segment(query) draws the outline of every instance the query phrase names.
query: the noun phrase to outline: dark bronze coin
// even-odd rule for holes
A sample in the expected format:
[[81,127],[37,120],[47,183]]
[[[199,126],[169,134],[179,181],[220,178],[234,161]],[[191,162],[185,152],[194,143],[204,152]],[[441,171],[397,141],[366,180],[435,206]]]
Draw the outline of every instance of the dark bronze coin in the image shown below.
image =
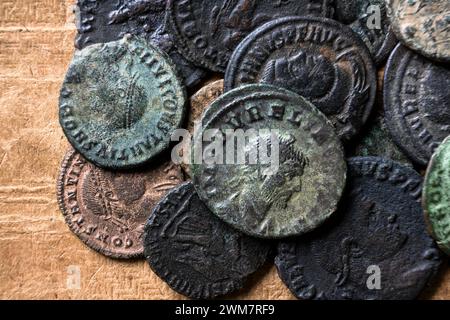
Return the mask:
[[439,145],[450,133],[450,70],[448,65],[434,63],[408,49],[404,46],[398,45],[389,59],[385,75],[384,86],[384,105],[387,125],[394,140],[405,152],[411,160],[420,165],[426,165],[434,151]]
[[268,253],[269,247],[267,243],[244,235],[229,227],[213,215],[196,194],[192,183],[188,182],[173,190],[157,205],[145,227],[144,241],[145,251],[145,256],[153,271],[173,289],[179,293],[192,298],[201,299],[206,299],[224,295],[238,290],[242,288],[247,277],[261,267],[265,261]]
[[386,4],[392,27],[398,39],[407,47],[430,59],[450,63],[450,1],[446,0],[386,0]]
[[245,36],[261,25],[275,18],[294,15],[307,16],[332,17],[334,13],[334,0],[169,0],[168,7],[169,25],[175,37],[178,49],[190,60],[200,66],[219,72],[224,72],[233,51]]
[[[202,132],[195,135],[191,174],[194,184],[199,195],[212,212],[232,226],[249,235],[264,238],[278,238],[302,234],[315,228],[332,215],[336,208],[345,185],[346,167],[342,145],[331,124],[322,113],[302,97],[285,89],[263,84],[241,86],[219,97],[204,114]],[[224,151],[222,157],[211,159],[206,156],[199,160],[196,156],[199,145],[203,151],[203,156],[214,149],[219,137],[207,138],[208,133],[215,128],[224,145],[230,143],[228,151]],[[232,134],[246,134],[246,143],[233,142]],[[260,160],[270,152],[270,160],[265,162]],[[258,161],[251,162],[250,157],[258,154]],[[277,144],[278,150],[274,149]]]
[[167,53],[176,65],[187,87],[192,87],[198,84],[206,75],[206,71],[200,68],[196,67],[182,56],[175,47],[171,34],[167,32],[165,14],[166,0],[135,0],[127,1],[119,0],[115,1],[111,0],[78,0],[76,10],[78,35],[77,33],[75,44],[76,48],[82,49],[89,45],[97,43],[104,43],[118,40],[127,34],[131,34],[140,36],[151,42],[159,48]]
[[107,171],[99,168],[88,162],[78,153],[72,149],[67,152],[62,164],[57,185],[57,195],[60,208],[71,231],[93,250],[110,257],[117,258],[139,258],[144,256],[143,235],[145,223],[157,203],[167,191],[181,183],[184,179],[180,168],[168,162],[157,166],[151,169],[125,173]]
[[280,244],[275,262],[280,276],[297,298],[310,299],[415,299],[437,272],[441,263],[441,256],[434,242],[427,233],[420,202],[422,181],[421,176],[412,169],[382,158],[370,157],[362,157],[349,159],[349,176],[347,188],[339,209],[332,221],[306,236]]
[[336,15],[343,23],[348,24],[351,28],[364,42],[368,48],[376,65],[382,65],[386,60],[394,48],[397,42],[393,32],[390,27],[390,23],[387,17],[386,9],[384,0],[341,0],[336,3]]
[[289,17],[278,19],[268,23],[251,33],[238,47],[233,54],[225,75],[225,91],[238,87],[245,84],[262,82],[285,88],[298,93],[310,101],[330,119],[342,140],[348,140],[358,133],[370,114],[376,96],[376,79],[375,68],[368,50],[362,41],[350,28],[333,20],[321,18]]
[[61,125],[68,139],[74,148],[90,161],[101,167],[115,169],[124,169],[137,166],[155,158],[169,146],[171,133],[181,125],[185,111],[185,95],[184,88],[176,75],[176,71],[166,54],[149,44],[143,39],[127,35],[123,40],[101,44],[96,44],[76,52],[68,71],[61,90],[59,115]]

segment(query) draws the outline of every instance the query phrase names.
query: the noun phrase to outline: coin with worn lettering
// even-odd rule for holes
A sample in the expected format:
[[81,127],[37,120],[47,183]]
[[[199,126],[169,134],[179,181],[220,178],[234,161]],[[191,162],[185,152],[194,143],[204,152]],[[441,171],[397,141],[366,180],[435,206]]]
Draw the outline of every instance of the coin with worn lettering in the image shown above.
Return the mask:
[[441,145],[433,156],[428,167],[425,179],[423,194],[423,206],[428,227],[429,232],[437,242],[438,246],[447,254],[450,255],[450,135]]
[[386,0],[387,11],[393,30],[400,41],[406,46],[424,56],[430,59],[443,62],[450,62],[450,2],[447,0]]
[[128,172],[113,172],[102,169],[88,162],[78,153],[72,149],[67,152],[62,164],[57,184],[57,197],[60,208],[71,231],[89,247],[94,250],[109,257],[125,259],[144,257],[143,236],[145,223],[157,203],[167,191],[182,183],[183,177],[180,168],[169,162],[158,165],[150,169]]
[[375,157],[361,157],[349,159],[348,183],[345,194],[334,219],[306,236],[280,243],[275,261],[280,277],[296,297],[303,299],[368,299],[395,300],[416,298],[437,273],[441,263],[441,255],[433,240],[427,233],[420,201],[421,195],[422,177],[412,169],[391,161]]
[[387,17],[386,9],[384,0],[341,0],[336,2],[336,16],[338,20],[348,25],[364,42],[368,48],[376,65],[379,66],[384,63],[394,48],[397,42],[396,38],[390,27],[390,23]]
[[185,91],[168,56],[142,39],[134,36],[126,36],[121,40],[104,44],[96,44],[76,52],[63,83],[60,96],[59,118],[63,131],[74,148],[90,161],[101,167],[113,169],[126,169],[144,164],[156,157],[168,148],[172,132],[181,126],[185,111]]
[[385,74],[384,87],[384,105],[386,122],[393,139],[412,161],[422,166],[426,166],[434,151],[450,133],[450,76],[450,68],[446,65],[432,62],[401,45],[398,45],[389,59]]
[[266,242],[246,236],[228,226],[212,214],[199,198],[191,182],[187,182],[174,189],[163,198],[155,208],[145,227],[144,239],[145,257],[153,271],[173,289],[179,293],[192,298],[201,299],[207,299],[225,295],[236,291],[242,288],[247,277],[261,267],[265,261],[270,247]]
[[279,238],[298,235],[314,229],[332,215],[342,194],[346,178],[346,166],[342,145],[331,124],[321,112],[301,96],[284,89],[264,84],[255,84],[241,87],[224,94],[212,103],[210,109],[217,110],[202,127],[201,133],[194,136],[191,169],[194,184],[200,197],[214,214],[235,228],[252,236],[264,238]]
[[[197,92],[191,96],[190,101],[190,107],[188,115],[188,120],[187,129],[192,136],[193,132],[194,134],[195,126],[200,124],[201,117],[202,113],[206,110],[213,101],[223,94],[223,79],[208,83]],[[190,175],[190,169],[189,164],[191,145],[191,140],[185,139],[180,146],[180,152],[179,154],[182,159],[181,162],[181,167],[189,177]]]
[[311,102],[328,117],[333,124],[339,136],[346,141],[358,133],[367,119],[372,109],[376,93],[376,76],[374,64],[367,48],[360,38],[348,27],[334,20],[322,18],[292,17],[286,17],[269,22],[256,30],[245,38],[233,53],[225,75],[225,91],[250,83],[266,83],[285,88],[300,94]]
[[168,0],[168,8],[169,26],[174,34],[178,49],[188,59],[196,64],[217,72],[224,72],[233,51],[242,40],[247,35],[259,26],[275,18],[294,15],[309,16],[332,17],[334,13],[334,0]]
[[137,35],[143,37],[168,54],[177,67],[187,87],[192,87],[198,84],[206,75],[205,70],[196,67],[182,56],[175,48],[172,35],[167,32],[165,14],[166,0],[137,0],[127,1],[119,0],[115,1],[107,0],[77,0],[76,15],[77,34],[75,44],[76,48],[82,49],[89,45],[97,43],[104,43],[118,40],[127,34]]

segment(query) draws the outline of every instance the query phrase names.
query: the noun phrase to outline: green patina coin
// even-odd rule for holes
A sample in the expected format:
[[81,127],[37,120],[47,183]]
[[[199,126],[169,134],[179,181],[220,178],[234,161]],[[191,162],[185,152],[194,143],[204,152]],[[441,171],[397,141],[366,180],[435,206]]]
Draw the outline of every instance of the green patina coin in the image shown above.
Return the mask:
[[433,156],[427,170],[423,192],[423,203],[426,219],[430,233],[435,239],[441,249],[450,255],[450,137],[448,137],[441,145]]
[[122,40],[90,46],[80,51],[76,52],[68,71],[61,90],[59,116],[63,130],[73,147],[87,159],[100,167],[112,169],[125,169],[138,166],[156,157],[169,146],[171,133],[181,125],[184,116],[186,96],[184,89],[168,56],[141,38],[125,36]]
[[[263,84],[241,86],[219,97],[204,114],[202,121],[203,127],[201,133],[194,136],[191,170],[194,184],[199,196],[213,213],[233,227],[252,236],[264,238],[279,238],[299,235],[314,229],[330,217],[335,211],[345,185],[346,177],[346,165],[342,144],[329,120],[315,107],[302,97],[288,90]],[[245,144],[241,135],[241,144],[231,135],[240,132],[245,135]],[[270,161],[262,162],[265,155],[270,155]],[[252,163],[250,158],[256,154],[258,160]],[[203,155],[199,161],[198,154]]]

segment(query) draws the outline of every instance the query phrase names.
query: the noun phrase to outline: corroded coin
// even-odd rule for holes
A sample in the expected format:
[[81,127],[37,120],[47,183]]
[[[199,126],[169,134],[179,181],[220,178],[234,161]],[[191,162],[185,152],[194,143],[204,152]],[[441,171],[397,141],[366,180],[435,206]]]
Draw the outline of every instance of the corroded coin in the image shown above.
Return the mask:
[[116,1],[106,0],[78,0],[76,9],[77,27],[78,32],[75,43],[76,48],[82,49],[89,45],[97,43],[104,43],[118,40],[127,34],[131,34],[140,36],[151,42],[167,53],[178,68],[185,81],[186,86],[191,87],[199,83],[201,79],[205,77],[207,73],[203,69],[196,67],[182,56],[175,48],[172,35],[167,32],[165,14],[166,0],[140,0],[124,1],[120,0]]
[[397,41],[392,30],[391,30],[389,21],[387,17],[385,4],[385,0],[339,0],[336,4],[336,15],[340,21],[349,25],[354,32],[362,39],[368,48],[376,65],[380,65],[384,63],[395,46]]
[[386,4],[392,27],[397,37],[403,44],[417,52],[431,59],[446,62],[450,62],[450,2],[447,0],[386,0]]
[[151,217],[145,227],[144,242],[146,259],[155,273],[166,282],[172,289],[191,298],[206,299],[224,295],[238,290],[242,288],[247,277],[261,267],[265,261],[268,253],[269,247],[267,243],[244,235],[226,225],[211,213],[196,194],[192,183],[188,182],[173,190],[156,206]]
[[309,16],[332,17],[334,13],[334,0],[169,0],[168,7],[169,26],[174,34],[178,49],[190,60],[196,64],[217,72],[224,72],[233,51],[243,38],[259,26],[275,18],[291,15]]
[[150,215],[155,205],[167,191],[181,183],[183,179],[180,168],[168,162],[151,169],[126,173],[107,171],[99,168],[88,162],[78,153],[71,149],[67,153],[63,161],[57,185],[57,194],[59,206],[70,229],[76,235],[89,247],[107,256],[117,258],[137,258],[143,256],[144,248],[142,243],[145,223]]
[[428,167],[424,185],[423,196],[423,205],[426,219],[430,233],[436,240],[439,247],[450,256],[450,137],[448,137],[437,150],[433,156]]
[[102,167],[119,169],[137,166],[153,159],[168,147],[172,131],[181,126],[185,110],[185,93],[181,83],[176,76],[175,68],[165,54],[142,39],[128,36],[119,41],[89,46],[81,51],[76,52],[61,89],[59,117],[63,130],[73,147],[90,161]]
[[268,23],[251,33],[238,47],[233,54],[225,75],[225,91],[238,87],[244,84],[262,82],[285,88],[300,94],[310,101],[330,119],[342,139],[347,140],[354,136],[359,131],[371,112],[376,93],[376,78],[375,69],[370,54],[361,39],[348,27],[330,19],[295,17],[287,17],[278,19]]
[[450,94],[448,89],[450,85],[450,69],[445,65],[433,63],[417,54],[400,45],[394,51],[388,62],[384,83],[384,95],[385,119],[393,139],[405,152],[411,160],[421,165],[426,165],[434,151],[439,145],[450,133]]
[[281,243],[275,261],[280,277],[298,298],[311,299],[415,299],[437,272],[441,263],[440,253],[431,237],[427,233],[420,202],[422,179],[420,175],[412,169],[382,158],[368,157],[350,158],[348,183],[346,191],[334,220],[311,233],[298,239]]
[[[313,229],[322,223],[334,212],[345,184],[346,170],[342,145],[331,124],[313,105],[297,94],[281,88],[262,84],[242,86],[223,95],[212,104],[210,109],[217,110],[202,127],[202,134],[195,135],[191,172],[196,189],[200,197],[217,216],[236,228],[252,236],[267,238],[278,238],[302,234]],[[205,154],[212,153],[221,137],[229,145],[226,158],[211,159],[207,156],[199,161],[196,157],[199,144]],[[232,133],[240,133],[248,134],[245,144],[233,143]],[[217,129],[217,135],[212,138],[207,136],[211,129]],[[258,154],[258,160],[252,163],[247,159]],[[270,155],[270,161],[262,161],[264,155]]]
[[[223,94],[223,80],[217,80],[207,84],[203,87],[190,98],[190,109],[188,115],[188,121],[187,128],[190,133],[193,134],[196,123],[200,121],[202,113],[208,108],[213,101]],[[186,174],[190,176],[189,159],[189,152],[181,152],[180,156],[183,157],[184,160],[181,166],[186,173]],[[190,150],[191,146],[191,141],[187,140],[183,140],[183,145],[180,150]]]

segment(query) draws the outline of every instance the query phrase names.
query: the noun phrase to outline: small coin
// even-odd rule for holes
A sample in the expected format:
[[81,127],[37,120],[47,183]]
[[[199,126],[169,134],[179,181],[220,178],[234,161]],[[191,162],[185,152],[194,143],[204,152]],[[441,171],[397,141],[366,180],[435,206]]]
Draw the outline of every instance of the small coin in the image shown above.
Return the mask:
[[122,172],[112,172],[101,169],[88,162],[78,153],[71,148],[63,160],[57,185],[57,195],[60,208],[71,231],[83,241],[90,248],[104,255],[115,258],[138,258],[143,257],[144,248],[142,242],[145,223],[156,204],[167,191],[181,183],[183,179],[180,168],[168,162],[151,169],[126,173]]
[[[225,94],[213,102],[209,110],[218,110],[203,127],[202,132],[194,136],[193,162],[190,167],[194,184],[200,197],[217,216],[244,233],[261,238],[278,238],[302,234],[313,229],[325,221],[335,210],[345,184],[346,168],[342,145],[331,124],[313,105],[297,94],[281,88],[262,84],[242,86]],[[211,159],[207,157],[197,161],[198,145],[206,153],[213,150],[220,138],[230,144],[226,157]],[[233,134],[241,132],[248,135],[244,144],[232,143],[234,139],[225,137],[230,134],[231,129]],[[217,136],[211,139],[206,137],[211,129],[217,129]],[[258,154],[258,161],[242,160]],[[269,154],[271,158],[264,162],[260,160]]]
[[433,156],[428,167],[424,185],[423,196],[423,205],[426,219],[430,233],[437,242],[439,246],[446,254],[450,255],[450,137],[448,137],[437,150]]
[[368,48],[376,65],[379,66],[384,63],[394,48],[397,42],[393,32],[390,27],[390,23],[387,17],[386,9],[384,0],[341,0],[336,3],[336,15],[340,21],[349,25],[352,30],[362,39]]
[[181,83],[176,76],[175,68],[165,54],[141,38],[125,36],[122,40],[103,44],[95,44],[75,53],[61,90],[59,117],[65,134],[74,148],[90,161],[101,167],[113,169],[123,169],[137,166],[153,159],[169,146],[171,133],[181,125],[184,116],[185,93]]
[[349,177],[346,191],[334,220],[302,238],[281,243],[275,261],[279,274],[283,281],[298,298],[311,299],[415,299],[437,272],[441,263],[441,256],[434,242],[427,233],[420,202],[422,179],[420,175],[412,169],[382,158],[370,157],[362,157],[349,159]]
[[[203,87],[190,98],[191,105],[190,106],[190,111],[188,115],[188,121],[187,130],[192,134],[194,133],[194,129],[196,124],[201,120],[201,116],[204,111],[208,108],[211,103],[223,94],[223,78],[209,83]],[[190,159],[189,152],[183,152],[182,150],[180,155],[183,159],[181,166],[187,175],[190,176],[189,159]],[[179,149],[187,151],[191,149],[191,140],[183,140],[183,145]]]
[[298,93],[310,101],[330,119],[342,140],[348,140],[358,133],[370,114],[376,95],[376,77],[375,70],[370,53],[360,38],[348,27],[330,19],[297,17],[287,17],[272,21],[257,29],[242,41],[233,54],[225,75],[225,91],[250,83],[266,83],[285,88]]
[[395,142],[411,160],[420,165],[426,165],[434,151],[439,145],[450,133],[450,96],[448,88],[450,87],[450,69],[446,65],[434,63],[409,50],[405,46],[398,45],[389,59],[385,74],[384,87],[384,103],[386,123]]
[[224,295],[238,290],[242,288],[247,277],[261,267],[265,261],[268,253],[269,247],[267,243],[244,235],[227,226],[210,212],[196,194],[192,183],[187,182],[173,190],[156,206],[152,215],[145,227],[144,240],[145,256],[153,271],[173,289],[179,293],[192,298],[206,299]]
[[430,59],[445,62],[450,62],[450,2],[447,0],[386,0],[387,11],[393,30],[398,38],[404,45]]
[[233,51],[243,38],[259,26],[275,18],[292,15],[330,17],[334,16],[334,0],[198,0],[169,0],[168,7],[169,26],[174,34],[178,49],[190,60],[196,64],[217,72],[224,72]]
[[414,167],[408,158],[393,141],[386,126],[384,116],[382,112],[378,112],[372,115],[372,119],[369,119],[368,123],[363,131],[361,136],[355,144],[351,146],[350,154],[356,156],[376,156],[396,161],[406,166]]
[[87,0],[78,0],[76,10],[78,32],[75,43],[76,48],[82,49],[89,45],[97,43],[104,43],[118,40],[123,38],[127,34],[131,34],[140,36],[151,42],[159,48],[168,54],[177,67],[184,80],[187,87],[192,87],[198,84],[206,75],[206,71],[195,66],[187,60],[176,50],[172,37],[167,31],[165,15],[166,0],[145,0],[121,1],[101,0],[97,1]]

